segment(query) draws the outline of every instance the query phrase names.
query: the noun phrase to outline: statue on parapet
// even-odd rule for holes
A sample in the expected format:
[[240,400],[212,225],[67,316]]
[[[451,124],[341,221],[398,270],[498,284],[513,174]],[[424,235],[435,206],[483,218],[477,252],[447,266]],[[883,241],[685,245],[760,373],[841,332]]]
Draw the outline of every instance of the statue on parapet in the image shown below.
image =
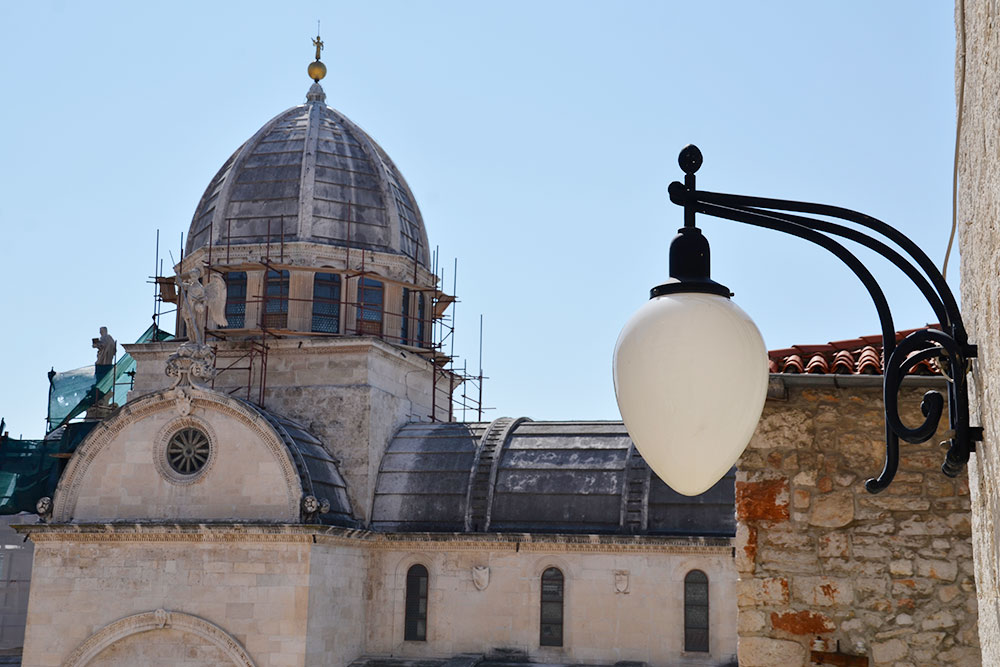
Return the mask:
[[173,386],[200,385],[199,381],[211,380],[215,376],[214,351],[205,341],[205,329],[223,328],[228,324],[225,315],[226,283],[218,273],[204,272],[199,268],[194,268],[176,277],[179,295],[178,306],[185,325],[188,341],[182,344],[167,360],[166,371],[168,376],[175,378]]
[[97,357],[95,367],[96,382],[100,382],[104,377],[111,370],[115,363],[116,347],[116,342],[108,333],[107,327],[100,327],[99,331],[100,336],[92,339],[92,347],[97,350]]
[[194,268],[177,277],[179,292],[179,304],[189,340],[197,345],[205,345],[205,328],[223,328],[228,325],[225,313],[226,288],[225,281],[218,273],[208,272],[207,281],[200,268]]

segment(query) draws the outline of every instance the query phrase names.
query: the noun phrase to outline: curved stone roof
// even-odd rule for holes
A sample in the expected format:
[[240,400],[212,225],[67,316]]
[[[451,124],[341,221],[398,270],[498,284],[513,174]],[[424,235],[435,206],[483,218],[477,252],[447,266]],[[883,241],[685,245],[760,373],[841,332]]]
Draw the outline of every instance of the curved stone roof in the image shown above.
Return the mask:
[[385,452],[376,485],[371,528],[384,531],[597,533],[730,536],[735,533],[734,506],[734,470],[706,493],[692,498],[675,493],[656,477],[634,447],[621,422],[534,422],[529,420],[502,418],[490,423],[464,424],[410,424],[400,429]]
[[212,242],[216,245],[300,241],[373,250],[407,256],[429,269],[428,241],[421,214],[405,179],[382,148],[364,131],[340,113],[326,105],[323,89],[316,83],[310,88],[306,104],[292,107],[269,121],[228,159],[209,184],[195,211],[187,238],[187,254]]
[[353,515],[344,480],[339,471],[337,461],[330,454],[319,440],[298,423],[271,413],[248,401],[236,399],[265,419],[286,445],[296,466],[302,486],[304,495],[312,495],[318,499],[327,499],[330,504],[329,512],[317,516],[315,522],[342,526],[354,527],[358,524]]

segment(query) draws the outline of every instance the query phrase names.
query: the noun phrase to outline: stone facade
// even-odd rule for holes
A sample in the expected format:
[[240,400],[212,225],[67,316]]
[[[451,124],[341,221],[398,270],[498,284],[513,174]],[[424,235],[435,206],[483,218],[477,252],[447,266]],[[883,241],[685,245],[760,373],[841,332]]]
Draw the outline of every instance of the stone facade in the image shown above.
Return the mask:
[[34,515],[19,514],[0,518],[0,656],[22,647],[25,628],[25,618],[28,601],[32,562],[33,544],[10,528],[11,524],[33,524],[37,520]]
[[[736,640],[735,577],[729,540],[508,535],[389,535],[314,526],[266,525],[121,525],[55,525],[32,528],[37,582],[32,594],[24,656],[24,665],[245,665],[295,667],[347,665],[360,656],[404,656],[411,659],[443,659],[459,653],[502,653],[548,664],[638,662],[704,667],[731,664]],[[683,580],[691,569],[701,569],[709,578],[710,652],[683,653]],[[565,641],[562,647],[539,647],[540,576],[547,567],[558,567],[565,575]],[[427,641],[406,641],[403,636],[406,571],[414,563],[424,564],[429,573]],[[488,583],[480,590],[473,581],[473,566],[489,567]]]
[[978,345],[979,355],[973,367],[970,390],[973,395],[972,423],[984,427],[984,439],[970,461],[969,474],[972,496],[973,534],[983,665],[1000,665],[1000,535],[997,531],[1000,514],[1000,404],[996,397],[1000,384],[1000,312],[998,308],[1000,252],[1000,164],[997,141],[1000,136],[1000,72],[996,65],[1000,47],[1000,32],[995,28],[1000,20],[1000,6],[996,1],[957,1],[956,6],[957,43],[956,88],[962,127],[958,163],[959,174],[958,243],[961,255],[961,292],[963,311],[971,342]]
[[[373,338],[279,339],[268,341],[267,381],[262,406],[301,423],[331,448],[340,457],[339,467],[346,480],[352,506],[360,518],[368,520],[374,491],[374,483],[385,448],[398,428],[409,422],[429,420],[433,410],[439,419],[447,417],[450,394],[446,385],[434,393],[431,364],[423,357]],[[127,346],[127,350],[138,361],[135,382],[129,400],[168,388],[172,382],[162,371],[169,355],[177,349],[177,343],[149,343]],[[217,341],[217,367],[246,366],[247,341]],[[240,398],[247,398],[247,371],[230,370],[219,374],[214,383],[216,389]],[[431,408],[434,395],[437,400],[437,408]]]
[[[810,652],[817,637],[825,650],[834,651],[839,640],[842,652],[868,657],[873,665],[980,665],[975,586],[973,575],[969,490],[965,475],[951,480],[940,473],[944,451],[935,445],[945,438],[944,428],[928,443],[918,446],[902,443],[899,471],[892,485],[880,495],[870,495],[862,484],[881,470],[884,459],[881,377],[787,376],[772,377],[772,389],[756,433],[739,462],[736,486],[739,656],[741,667],[810,664]],[[923,391],[944,387],[940,378],[909,378],[899,398],[905,424],[923,421],[918,409]]]

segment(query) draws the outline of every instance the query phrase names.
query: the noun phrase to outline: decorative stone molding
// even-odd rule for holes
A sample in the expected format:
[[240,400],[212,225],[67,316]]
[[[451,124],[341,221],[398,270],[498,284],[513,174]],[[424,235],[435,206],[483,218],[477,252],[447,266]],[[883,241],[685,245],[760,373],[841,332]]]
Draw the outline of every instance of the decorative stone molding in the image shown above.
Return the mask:
[[48,496],[44,496],[37,501],[36,506],[36,512],[40,521],[44,522],[51,518],[51,515],[53,507],[53,503],[52,498]]
[[[153,451],[153,462],[157,471],[163,479],[172,484],[180,486],[187,486],[203,480],[212,468],[216,460],[219,440],[215,431],[209,422],[189,414],[188,415],[172,421],[160,429],[154,442]],[[168,463],[167,452],[168,446],[173,435],[184,428],[194,428],[199,430],[207,436],[209,443],[209,452],[207,461],[197,472],[187,475],[178,472]],[[191,400],[188,396],[186,404],[190,405]]]
[[490,578],[490,570],[489,566],[473,566],[472,571],[472,580],[477,590],[484,591],[488,587]]
[[168,611],[163,608],[125,617],[106,626],[83,642],[63,663],[63,667],[83,667],[90,664],[103,651],[121,640],[136,634],[170,628],[199,637],[221,650],[229,659],[233,665],[240,667],[255,667],[255,663],[239,642],[231,635],[215,624],[196,616],[176,611]]
[[[380,551],[433,552],[468,552],[605,553],[688,554],[695,556],[731,554],[733,541],[729,538],[681,538],[590,536],[493,534],[386,534],[351,528],[306,526],[300,524],[194,523],[174,523],[160,522],[145,524],[131,522],[118,524],[43,524],[16,526],[17,532],[29,535],[35,543],[46,542],[119,543],[123,542],[252,543],[311,543],[332,546],[351,546]],[[529,536],[532,541],[518,541]]]
[[181,344],[167,360],[165,370],[166,376],[175,378],[171,388],[188,386],[205,388],[196,380],[209,381],[215,377],[216,372],[214,360],[215,356],[211,347],[207,345],[189,342]]
[[[85,438],[70,460],[59,482],[53,500],[52,522],[59,523],[72,521],[81,488],[91,465],[101,452],[128,426],[150,415],[167,410],[177,410],[178,394],[174,388],[146,395],[128,404],[109,419],[98,426]],[[219,392],[192,386],[184,389],[182,393],[191,403],[191,410],[199,409],[218,412],[240,421],[260,439],[279,464],[286,489],[285,510],[289,521],[298,521],[300,514],[300,502],[302,486],[297,469],[285,444],[264,417],[250,406]]]

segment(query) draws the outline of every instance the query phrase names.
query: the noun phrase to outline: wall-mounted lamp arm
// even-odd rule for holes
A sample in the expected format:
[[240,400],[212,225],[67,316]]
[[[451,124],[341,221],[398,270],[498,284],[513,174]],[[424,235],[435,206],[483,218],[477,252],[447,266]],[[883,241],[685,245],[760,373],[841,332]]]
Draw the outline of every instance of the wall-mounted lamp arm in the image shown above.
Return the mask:
[[[878,477],[866,481],[868,492],[879,493],[890,484],[898,468],[898,438],[914,443],[926,442],[936,432],[943,410],[944,398],[936,391],[927,392],[921,404],[924,422],[914,428],[906,427],[899,416],[898,392],[908,371],[921,362],[937,359],[949,378],[949,420],[953,434],[942,470],[947,475],[955,477],[967,461],[976,441],[982,440],[982,429],[969,426],[968,391],[966,379],[969,359],[976,356],[976,347],[969,344],[955,298],[943,277],[923,251],[898,230],[875,218],[849,209],[819,204],[702,191],[696,190],[694,173],[701,165],[701,154],[696,147],[690,146],[682,151],[679,162],[686,175],[684,183],[674,182],[669,187],[670,200],[685,208],[685,227],[693,227],[695,212],[771,229],[805,239],[827,249],[847,265],[863,283],[876,306],[883,335],[884,381],[883,391],[886,413],[886,456],[884,468]],[[891,313],[883,292],[867,268],[849,251],[827,234],[849,239],[873,250],[890,261],[907,275],[929,302],[945,331],[926,329],[909,334],[897,347]],[[895,244],[912,258],[912,262],[881,241],[857,230],[831,222],[792,214],[787,211],[842,219],[871,229]]]

